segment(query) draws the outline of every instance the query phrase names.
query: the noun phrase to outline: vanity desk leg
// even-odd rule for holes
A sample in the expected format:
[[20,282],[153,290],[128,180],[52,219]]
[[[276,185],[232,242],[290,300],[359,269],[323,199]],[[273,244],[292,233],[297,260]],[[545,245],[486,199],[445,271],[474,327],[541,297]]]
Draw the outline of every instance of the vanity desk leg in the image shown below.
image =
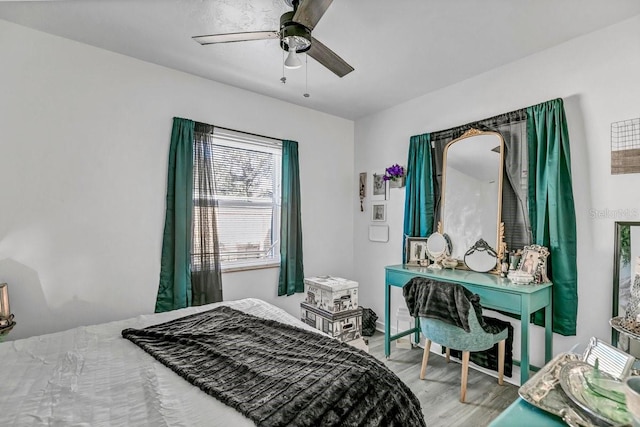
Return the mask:
[[[532,303],[530,297],[523,297],[521,301],[521,359],[520,363],[521,375],[521,385],[527,381],[529,377],[530,362],[529,353],[529,322],[532,312]],[[551,286],[544,291],[548,294],[545,300],[549,302],[544,307],[545,331],[545,364],[549,362],[552,358],[553,353],[552,312],[552,295]],[[535,305],[539,301],[536,299]]]
[[552,297],[551,288],[549,288],[549,304],[545,307],[544,311],[545,323],[545,364],[549,362],[552,358],[553,353],[552,349],[553,345],[552,318]]
[[390,355],[390,294],[390,286],[388,282],[385,285],[385,319],[384,350],[386,359],[389,359]]
[[521,356],[520,354],[521,386],[529,379],[529,338],[528,334],[529,330],[530,308],[530,301],[526,296],[521,299]]

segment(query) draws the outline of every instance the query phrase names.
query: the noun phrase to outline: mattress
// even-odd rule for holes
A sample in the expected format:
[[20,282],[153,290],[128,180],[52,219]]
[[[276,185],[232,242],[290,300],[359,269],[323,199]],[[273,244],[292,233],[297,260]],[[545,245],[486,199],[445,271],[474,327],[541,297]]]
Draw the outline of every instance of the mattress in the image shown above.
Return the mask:
[[193,386],[120,335],[124,328],[142,328],[213,308],[220,305],[226,305],[253,315],[294,325],[311,331],[319,332],[277,307],[257,299],[244,299],[150,315],[142,315],[135,318],[98,325],[75,328],[67,331],[8,342],[0,344],[0,425],[5,426],[216,426],[254,426],[250,420]]

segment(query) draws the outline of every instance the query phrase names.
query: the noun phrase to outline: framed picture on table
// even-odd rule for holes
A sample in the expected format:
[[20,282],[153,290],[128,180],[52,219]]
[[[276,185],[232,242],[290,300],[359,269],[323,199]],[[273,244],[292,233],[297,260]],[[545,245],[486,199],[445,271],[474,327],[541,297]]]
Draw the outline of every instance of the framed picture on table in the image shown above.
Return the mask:
[[546,260],[549,253],[549,251],[546,247],[538,245],[532,245],[523,247],[523,252],[517,270],[532,275],[534,279],[534,283],[544,283],[549,281],[547,274]]
[[428,259],[427,252],[427,237],[414,237],[406,236],[405,249],[406,253],[405,258],[407,265],[421,265],[421,263]]

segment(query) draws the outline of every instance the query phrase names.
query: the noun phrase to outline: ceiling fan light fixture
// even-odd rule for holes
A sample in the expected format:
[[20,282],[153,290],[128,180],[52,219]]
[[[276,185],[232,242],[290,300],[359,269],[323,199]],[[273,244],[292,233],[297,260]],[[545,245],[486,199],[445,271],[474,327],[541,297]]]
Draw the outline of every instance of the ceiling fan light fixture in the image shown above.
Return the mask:
[[295,48],[290,47],[289,52],[286,59],[284,63],[285,68],[290,69],[297,69],[301,67],[302,63],[299,58],[296,52]]
[[294,21],[293,22],[294,11],[284,13],[281,17],[280,28],[281,47],[286,51],[290,51],[292,46],[294,46],[297,53],[305,52],[311,48],[311,30],[303,25]]
[[292,47],[295,47],[295,51],[298,53],[302,53],[308,51],[311,45],[311,39],[303,36],[293,35],[288,36],[284,36],[281,41],[281,45],[284,50],[287,51],[291,50]]

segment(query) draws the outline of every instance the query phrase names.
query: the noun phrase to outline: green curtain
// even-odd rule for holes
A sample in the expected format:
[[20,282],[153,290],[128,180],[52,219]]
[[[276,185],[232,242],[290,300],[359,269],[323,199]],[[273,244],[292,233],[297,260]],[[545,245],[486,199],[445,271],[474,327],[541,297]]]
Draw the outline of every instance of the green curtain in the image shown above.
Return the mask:
[[293,141],[283,140],[282,155],[282,182],[281,189],[282,195],[281,214],[280,249],[281,263],[278,290],[278,295],[292,295],[297,292],[304,292],[303,252],[301,213],[298,150],[297,142]]
[[192,198],[193,190],[193,157],[194,121],[180,118],[174,118],[170,147],[168,169],[165,222],[161,260],[160,281],[155,310],[157,312],[163,312],[191,306],[192,296],[190,273],[190,258],[193,202]]
[[[405,191],[404,230],[404,237],[426,237],[432,233],[434,214],[434,196],[431,151],[430,133],[419,135],[411,136],[407,165],[407,175]],[[406,260],[406,254],[403,249],[403,264]]]
[[[529,153],[529,213],[534,243],[550,248],[550,255],[548,259],[550,279],[553,283],[553,331],[563,335],[575,335],[578,302],[577,291],[576,234],[575,210],[572,188],[569,136],[562,99],[556,99],[527,108],[527,134]],[[534,318],[536,324],[543,325],[543,313],[538,312]]]

